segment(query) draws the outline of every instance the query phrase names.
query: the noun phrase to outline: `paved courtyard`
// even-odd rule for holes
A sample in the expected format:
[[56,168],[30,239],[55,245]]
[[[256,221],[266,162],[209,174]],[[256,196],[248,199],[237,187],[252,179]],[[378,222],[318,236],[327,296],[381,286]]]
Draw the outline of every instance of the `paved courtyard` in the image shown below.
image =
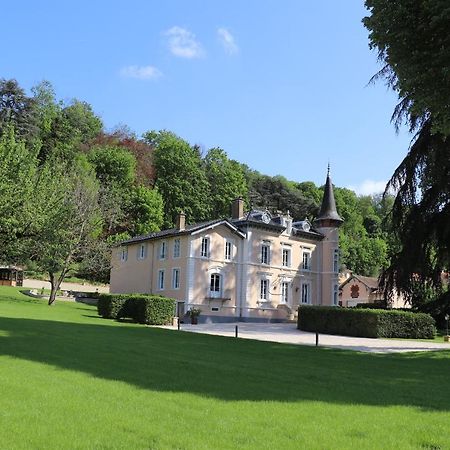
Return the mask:
[[[292,323],[263,324],[261,323],[247,323],[240,322],[236,323],[214,323],[193,325],[189,324],[181,324],[181,330],[191,332],[210,334],[233,337],[235,336],[235,326],[238,325],[238,337],[240,338],[294,344],[301,345],[315,345],[316,338],[315,333],[304,332],[296,329],[296,324]],[[342,336],[319,334],[319,346],[337,348],[367,352],[383,353],[406,352],[428,351],[443,350],[450,350],[450,343],[427,342],[423,341],[382,339],[347,337]],[[167,329],[176,329],[176,327],[166,326]]]

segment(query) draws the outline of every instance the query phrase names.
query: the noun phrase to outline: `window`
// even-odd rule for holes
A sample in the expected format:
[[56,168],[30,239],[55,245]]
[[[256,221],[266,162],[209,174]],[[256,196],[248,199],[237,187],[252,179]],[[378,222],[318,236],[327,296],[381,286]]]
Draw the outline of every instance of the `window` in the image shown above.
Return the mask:
[[290,267],[291,265],[291,249],[285,248],[283,248],[282,251],[282,265],[285,267]]
[[288,282],[282,282],[282,288],[281,303],[287,304],[289,301],[289,287],[290,283]]
[[172,271],[172,288],[175,289],[179,289],[180,287],[180,269],[176,268],[175,267]]
[[210,282],[210,296],[215,298],[219,298],[221,295],[221,275],[216,273],[212,274],[211,273]]
[[138,259],[140,259],[141,260],[146,258],[146,252],[147,254],[146,248],[146,244],[142,244],[139,246],[138,253]]
[[304,283],[302,284],[301,295],[301,303],[304,304],[309,304],[310,302],[310,285],[306,283]]
[[339,292],[339,286],[336,284],[334,284],[333,292],[333,296],[332,303],[334,306],[338,306],[339,302],[338,296]]
[[165,278],[164,270],[159,270],[158,275],[158,286],[159,290],[164,290],[164,286]]
[[334,250],[333,261],[333,269],[334,273],[339,273],[339,250],[337,249]]
[[208,237],[204,237],[202,238],[201,247],[201,257],[208,257],[210,256],[209,251],[209,239]]
[[270,246],[266,244],[263,244],[261,248],[261,263],[264,264],[269,264],[270,262]]
[[123,260],[123,262],[127,261],[128,253],[128,247],[123,247],[121,251],[120,258],[122,262]]
[[167,248],[167,243],[164,241],[163,240],[160,244],[159,253],[159,259],[164,259],[166,258]]
[[177,258],[180,257],[180,239],[178,238],[177,237],[174,241],[173,254],[173,258]]
[[269,295],[269,280],[265,279],[261,279],[263,280],[260,280],[260,299],[264,301],[268,301]]
[[233,255],[232,254],[232,242],[228,241],[226,241],[225,246],[225,260],[231,261]]
[[303,250],[302,262],[302,266],[303,270],[311,270],[311,252],[306,250]]

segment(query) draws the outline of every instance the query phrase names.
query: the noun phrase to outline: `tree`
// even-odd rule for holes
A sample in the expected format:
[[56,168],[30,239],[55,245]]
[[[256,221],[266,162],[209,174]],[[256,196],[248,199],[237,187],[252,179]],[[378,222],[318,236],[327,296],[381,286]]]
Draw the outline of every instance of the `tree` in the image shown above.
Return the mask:
[[387,0],[367,0],[366,5],[371,14],[362,21],[369,31],[370,47],[378,49],[378,57],[384,66],[377,76],[385,78],[389,86],[397,92],[400,100],[394,111],[393,119],[397,127],[404,119],[415,134],[407,155],[396,170],[388,184],[386,192],[393,190],[396,194],[389,220],[396,245],[389,266],[383,274],[381,281],[388,296],[397,291],[412,302],[418,281],[439,290],[441,286],[441,271],[450,267],[450,186],[448,181],[450,174],[450,70],[450,4],[444,0],[427,1],[399,0],[395,2]]
[[37,121],[35,103],[33,99],[27,96],[16,80],[12,79],[10,80],[0,79],[0,134],[2,134],[11,126],[13,127],[17,136],[28,142],[33,142],[38,133]]
[[58,104],[56,116],[52,118],[49,132],[45,133],[42,142],[39,158],[42,162],[50,158],[58,158],[67,161],[73,161],[79,152],[88,148],[88,143],[102,132],[103,125],[101,120],[93,111],[90,104],[74,99],[68,105]]
[[28,150],[23,141],[17,141],[12,126],[8,126],[0,138],[0,262],[19,262],[22,253],[23,237],[33,236],[36,217],[33,206],[36,180],[37,181],[36,154]]
[[41,219],[37,239],[30,240],[28,244],[30,248],[30,259],[36,262],[39,268],[49,274],[51,289],[48,305],[54,304],[57,291],[67,274],[89,249],[93,237],[98,234],[101,218],[98,203],[98,185],[93,172],[79,165],[69,168],[59,161],[52,160],[41,166],[40,171],[38,188],[35,193],[36,199],[36,213]]
[[208,182],[199,150],[173,133],[166,131],[156,132],[152,131],[144,134],[144,141],[154,147],[154,165],[156,172],[156,179],[155,184],[164,200],[164,226],[169,227],[174,225],[177,215],[180,210],[184,211],[190,223],[208,220],[211,216],[211,202]]
[[446,135],[450,135],[450,73],[449,69],[450,59],[450,3],[446,0],[398,0],[394,2],[387,0],[366,0],[365,5],[370,11],[370,16],[364,18],[363,23],[369,31],[370,48],[377,49],[379,60],[383,63],[383,67],[376,77],[383,77],[398,94],[400,102],[395,109],[393,118],[398,125],[405,118],[414,130],[431,117],[434,131],[438,131]]
[[211,201],[211,219],[221,218],[230,216],[230,210],[232,201],[238,197],[247,198],[247,185],[242,167],[235,161],[229,160],[225,151],[219,148],[213,148],[209,150],[204,159],[206,174],[209,184],[209,189]]
[[299,189],[292,187],[286,178],[279,176],[272,177],[255,172],[250,175],[249,193],[250,203],[254,208],[268,209],[274,212],[278,210],[285,212],[289,210],[292,217],[296,220],[302,220],[309,216],[311,218],[316,214],[318,210],[317,206],[313,200],[306,197]]

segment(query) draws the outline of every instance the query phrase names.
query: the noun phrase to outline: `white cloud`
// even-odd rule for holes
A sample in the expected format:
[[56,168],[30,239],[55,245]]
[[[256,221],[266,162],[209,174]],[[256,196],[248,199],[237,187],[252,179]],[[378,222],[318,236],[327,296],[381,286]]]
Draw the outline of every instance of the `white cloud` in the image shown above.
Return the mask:
[[238,47],[232,34],[225,28],[222,27],[217,29],[217,33],[220,41],[225,51],[230,55],[235,54],[239,51],[239,47]]
[[349,189],[353,190],[356,194],[361,195],[368,195],[380,193],[384,192],[387,182],[385,181],[364,180],[362,183],[356,186],[348,186]]
[[205,53],[201,44],[196,39],[195,35],[188,30],[178,26],[174,26],[164,33],[168,38],[169,49],[173,55],[188,59],[198,58],[204,56]]
[[134,78],[142,80],[149,80],[156,79],[162,76],[162,72],[154,66],[142,66],[132,65],[124,67],[120,70],[120,75],[124,77],[130,78]]

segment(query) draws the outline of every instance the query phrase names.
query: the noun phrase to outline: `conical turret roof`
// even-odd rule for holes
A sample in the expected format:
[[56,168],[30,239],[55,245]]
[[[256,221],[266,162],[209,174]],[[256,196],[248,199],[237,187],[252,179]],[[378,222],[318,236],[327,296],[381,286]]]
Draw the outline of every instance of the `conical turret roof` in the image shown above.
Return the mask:
[[336,206],[333,189],[333,187],[330,176],[330,171],[328,167],[327,177],[325,185],[323,198],[320,211],[318,216],[314,221],[320,226],[321,222],[325,221],[338,222],[330,225],[339,226],[344,221],[339,215],[337,211]]

